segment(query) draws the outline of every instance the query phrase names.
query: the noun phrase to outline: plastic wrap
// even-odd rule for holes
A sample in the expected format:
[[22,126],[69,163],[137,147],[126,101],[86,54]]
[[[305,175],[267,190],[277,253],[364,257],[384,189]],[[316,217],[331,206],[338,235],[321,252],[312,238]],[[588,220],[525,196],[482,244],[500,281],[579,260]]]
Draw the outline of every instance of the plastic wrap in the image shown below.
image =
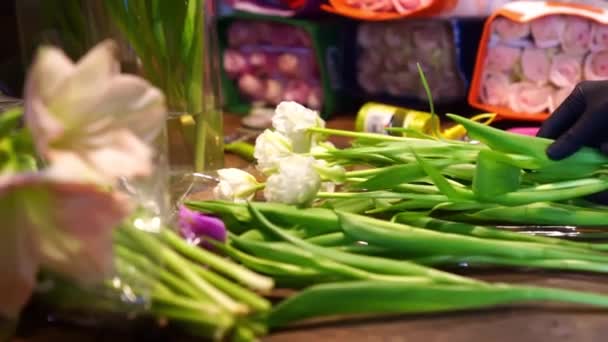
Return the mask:
[[479,50],[472,86],[469,93],[469,103],[474,106],[489,111],[495,112],[506,118],[523,120],[542,121],[563,101],[574,88],[577,83],[583,80],[608,80],[608,16],[606,10],[587,6],[550,3],[521,1],[508,4],[495,13],[486,23],[482,40]]
[[[356,63],[354,67],[356,78],[355,83],[358,87],[359,98],[387,103],[426,104],[428,99],[418,72],[417,63],[420,63],[428,82],[434,102],[438,104],[446,104],[464,101],[473,63],[467,64],[475,57],[466,55],[476,50],[475,39],[481,32],[482,20],[468,20],[408,20],[383,23],[361,23],[356,31]],[[465,42],[461,37],[467,37]]]
[[250,17],[243,15],[224,19],[220,27],[224,78],[223,86],[227,101],[225,105],[230,112],[246,112],[252,107],[275,107],[280,101],[289,100],[298,102],[310,108],[328,114],[334,111],[336,104],[335,94],[341,86],[339,82],[341,59],[340,49],[337,47],[338,37],[337,31],[324,23],[312,23],[289,19]]

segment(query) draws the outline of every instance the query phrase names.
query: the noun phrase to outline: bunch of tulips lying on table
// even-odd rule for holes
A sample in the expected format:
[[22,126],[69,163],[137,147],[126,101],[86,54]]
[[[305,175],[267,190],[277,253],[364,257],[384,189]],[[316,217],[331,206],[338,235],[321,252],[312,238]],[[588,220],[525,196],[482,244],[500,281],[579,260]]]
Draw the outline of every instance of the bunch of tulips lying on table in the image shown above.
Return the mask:
[[[499,228],[499,224],[534,225],[537,230],[550,226],[608,227],[608,208],[588,201],[587,196],[608,189],[608,157],[592,149],[583,149],[568,159],[553,162],[544,153],[551,140],[512,134],[454,115],[448,116],[466,128],[471,141],[451,141],[396,128],[388,130],[408,135],[383,135],[328,129],[316,114],[294,103],[281,103],[273,120],[274,130],[265,131],[256,142],[254,155],[266,181],[260,181],[242,170],[220,169],[215,201],[192,201],[185,203],[190,209],[222,218],[229,231],[227,243],[213,245],[228,256],[249,268],[273,278],[278,286],[302,290],[272,308],[266,321],[271,329],[308,319],[329,316],[435,312],[478,308],[528,301],[552,301],[605,306],[607,296],[570,290],[489,282],[447,272],[434,267],[466,265],[578,271],[602,273],[608,271],[608,245],[519,233]],[[330,135],[354,138],[351,147],[340,149],[323,140]],[[266,201],[252,201],[257,191],[262,191]]]

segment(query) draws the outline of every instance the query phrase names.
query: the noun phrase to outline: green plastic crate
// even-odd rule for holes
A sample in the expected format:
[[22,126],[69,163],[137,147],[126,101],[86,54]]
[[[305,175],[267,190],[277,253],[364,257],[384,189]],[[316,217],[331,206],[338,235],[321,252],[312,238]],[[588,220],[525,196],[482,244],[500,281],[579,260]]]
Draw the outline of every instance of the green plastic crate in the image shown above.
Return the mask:
[[[272,17],[248,13],[237,12],[228,16],[223,17],[218,20],[218,29],[221,58],[228,47],[227,31],[233,21],[263,21],[287,24],[300,28],[310,35],[314,54],[320,75],[320,81],[323,92],[323,103],[320,115],[325,118],[338,111],[344,103],[341,93],[343,89],[342,74],[344,64],[343,29],[342,20],[324,20],[312,22],[298,19]],[[221,80],[225,111],[237,114],[246,114],[250,112],[252,105],[247,98],[241,95],[235,82],[230,79],[222,66],[221,71]]]

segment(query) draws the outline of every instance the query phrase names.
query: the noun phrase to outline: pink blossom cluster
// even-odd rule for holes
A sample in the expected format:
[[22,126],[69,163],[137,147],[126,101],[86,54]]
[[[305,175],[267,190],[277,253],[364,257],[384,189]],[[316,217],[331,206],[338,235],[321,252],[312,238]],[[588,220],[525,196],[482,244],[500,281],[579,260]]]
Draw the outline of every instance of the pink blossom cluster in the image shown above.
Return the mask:
[[283,101],[295,101],[317,110],[322,107],[322,91],[319,71],[310,36],[304,30],[287,24],[258,21],[235,21],[228,30],[228,38],[229,48],[223,52],[223,67],[230,78],[236,81],[240,93],[251,101],[273,106]]
[[463,97],[466,91],[464,84],[457,67],[453,38],[453,33],[449,24],[444,21],[407,21],[384,23],[366,23],[359,26],[357,36],[359,55],[357,62],[357,77],[359,86],[367,93],[373,95],[387,94],[392,96],[414,98],[426,100],[427,96],[420,80],[417,63],[421,64],[430,87],[434,101]]
[[528,23],[519,23],[499,16],[493,23],[491,38],[484,63],[482,80],[480,84],[480,98],[483,103],[496,106],[505,106],[516,112],[532,114],[555,110],[569,94],[577,83],[583,80],[608,80],[608,26],[580,17],[560,15],[550,15],[533,20]]

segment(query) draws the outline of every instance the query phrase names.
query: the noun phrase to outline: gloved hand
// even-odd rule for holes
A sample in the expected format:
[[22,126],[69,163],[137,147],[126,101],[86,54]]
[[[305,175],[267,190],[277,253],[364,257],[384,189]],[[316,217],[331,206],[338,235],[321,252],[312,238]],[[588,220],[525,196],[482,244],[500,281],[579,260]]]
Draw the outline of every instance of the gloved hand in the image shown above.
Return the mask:
[[[585,81],[578,84],[572,92],[566,99],[542,125],[536,136],[557,140],[547,148],[547,156],[553,160],[561,160],[573,154],[584,146],[597,148],[603,153],[608,155],[608,81]],[[600,203],[608,204],[608,191],[591,196],[587,199]]]
[[608,81],[585,81],[578,84],[572,92],[566,99],[542,125],[536,136],[557,140],[547,149],[547,156],[554,160],[561,160],[571,155],[584,146],[594,147],[608,155]]

